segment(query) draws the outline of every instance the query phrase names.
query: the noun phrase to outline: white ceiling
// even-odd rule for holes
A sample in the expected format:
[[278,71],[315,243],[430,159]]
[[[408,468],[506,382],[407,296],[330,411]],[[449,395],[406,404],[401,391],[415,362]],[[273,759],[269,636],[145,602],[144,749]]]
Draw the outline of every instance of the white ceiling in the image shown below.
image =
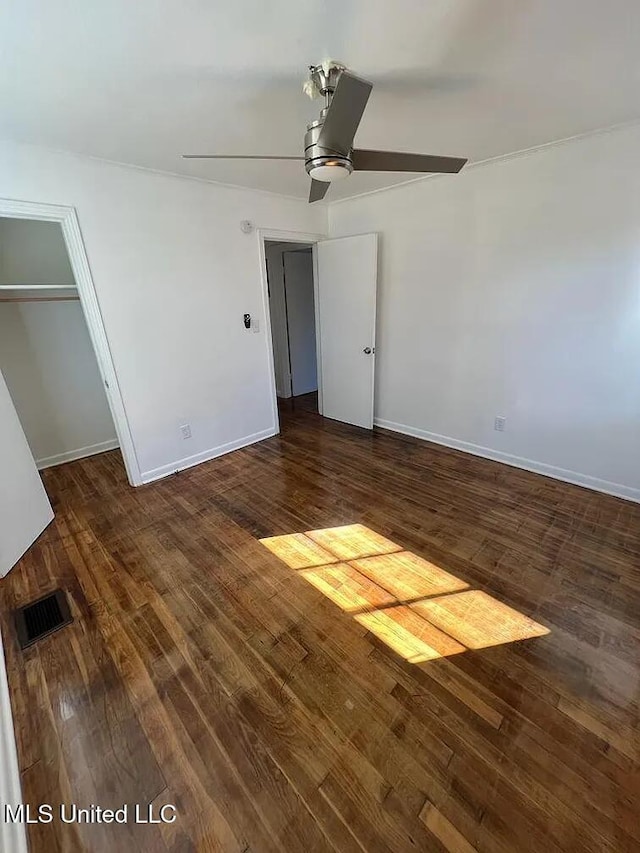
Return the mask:
[[[340,60],[375,84],[356,142],[357,146],[465,156],[476,161],[640,117],[640,2],[634,0],[313,0],[7,0],[0,6],[0,136],[132,164],[304,197],[309,185],[302,162],[190,162],[179,159],[182,152],[300,154],[306,123],[316,117],[321,102],[308,100],[300,90],[307,66],[328,56]],[[331,188],[327,201],[407,180],[408,175],[356,174]]]

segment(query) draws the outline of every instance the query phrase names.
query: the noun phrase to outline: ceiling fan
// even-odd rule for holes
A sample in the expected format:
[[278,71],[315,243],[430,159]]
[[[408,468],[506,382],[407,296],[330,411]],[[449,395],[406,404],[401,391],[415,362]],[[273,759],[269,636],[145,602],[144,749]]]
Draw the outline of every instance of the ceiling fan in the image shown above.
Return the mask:
[[317,66],[310,66],[310,79],[305,83],[304,91],[312,97],[318,94],[325,97],[325,105],[318,119],[307,126],[304,156],[223,155],[215,154],[184,154],[183,159],[305,160],[305,168],[311,179],[309,203],[323,199],[330,183],[347,177],[354,171],[448,173],[458,173],[468,160],[463,158],[361,149],[353,149],[354,137],[363,115],[372,87],[371,83],[353,74],[340,64],[327,61]]

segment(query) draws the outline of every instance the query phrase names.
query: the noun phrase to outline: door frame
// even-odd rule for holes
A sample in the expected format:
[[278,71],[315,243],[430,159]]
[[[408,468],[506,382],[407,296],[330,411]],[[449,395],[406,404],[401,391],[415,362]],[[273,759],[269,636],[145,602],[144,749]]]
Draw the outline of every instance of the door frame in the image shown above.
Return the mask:
[[142,485],[142,480],[139,464],[116,372],[112,357],[81,231],[75,207],[0,198],[0,217],[56,222],[60,224],[82,308],[113,420],[129,482],[133,486]]
[[[320,345],[318,299],[317,254],[316,245],[319,241],[327,239],[325,234],[299,232],[264,228],[256,228],[257,235],[262,297],[262,315],[265,331],[265,342],[267,349],[267,357],[272,403],[272,410],[274,434],[279,434],[280,428],[277,401],[274,355],[266,261],[265,240],[269,240],[287,243],[303,243],[312,245],[314,289],[314,307],[316,327],[316,353],[318,366],[320,366]],[[318,369],[318,412],[322,415],[322,394],[320,376],[320,369]]]

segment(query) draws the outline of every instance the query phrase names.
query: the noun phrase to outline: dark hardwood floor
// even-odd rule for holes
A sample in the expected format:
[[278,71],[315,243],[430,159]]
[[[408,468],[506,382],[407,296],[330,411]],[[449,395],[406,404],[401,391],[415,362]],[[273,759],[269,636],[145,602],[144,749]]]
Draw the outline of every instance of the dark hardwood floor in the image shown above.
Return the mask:
[[285,417],[294,414],[299,414],[303,412],[312,413],[318,413],[318,391],[301,395],[284,398],[278,398],[278,404],[280,411]]
[[[640,717],[640,506],[380,430],[370,435],[291,405],[284,407],[282,435],[139,489],[130,489],[117,451],[47,470],[43,476],[57,513],[54,522],[0,586],[0,608],[25,801],[114,807],[176,804],[177,818],[173,824],[41,824],[28,827],[32,852],[69,851],[434,851],[623,853],[640,849]],[[10,610],[60,585],[69,595],[75,622],[23,652],[17,647]],[[317,530],[311,537],[273,538]]]

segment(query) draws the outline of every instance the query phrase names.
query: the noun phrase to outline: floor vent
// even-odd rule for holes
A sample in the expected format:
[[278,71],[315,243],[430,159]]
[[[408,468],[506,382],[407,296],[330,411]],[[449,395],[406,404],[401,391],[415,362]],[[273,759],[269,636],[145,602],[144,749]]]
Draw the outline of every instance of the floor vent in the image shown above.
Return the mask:
[[66,596],[63,590],[58,589],[42,598],[15,611],[15,624],[20,645],[23,650],[45,636],[72,622],[72,618]]

